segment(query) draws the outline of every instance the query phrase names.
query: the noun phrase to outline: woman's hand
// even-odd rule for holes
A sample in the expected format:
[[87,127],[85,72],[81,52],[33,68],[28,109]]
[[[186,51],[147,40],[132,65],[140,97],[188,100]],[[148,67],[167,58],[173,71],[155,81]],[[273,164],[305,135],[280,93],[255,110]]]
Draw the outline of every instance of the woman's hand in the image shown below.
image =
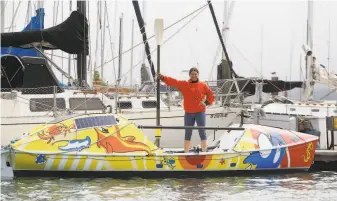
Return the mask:
[[201,101],[200,105],[207,107],[210,106],[209,102],[206,100],[202,100],[204,101]]
[[200,105],[202,106],[206,106],[206,105],[204,101],[201,101]]
[[157,79],[160,79],[162,82],[164,80],[164,76],[162,74],[158,73],[157,75]]

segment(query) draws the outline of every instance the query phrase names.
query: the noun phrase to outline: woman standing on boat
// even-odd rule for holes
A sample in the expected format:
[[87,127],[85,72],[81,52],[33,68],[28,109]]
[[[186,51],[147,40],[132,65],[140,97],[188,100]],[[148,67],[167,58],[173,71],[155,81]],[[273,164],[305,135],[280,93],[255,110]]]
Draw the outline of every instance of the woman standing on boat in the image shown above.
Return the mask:
[[[198,126],[206,126],[206,115],[205,111],[207,106],[213,104],[214,100],[214,95],[212,91],[204,82],[200,82],[198,78],[199,72],[197,68],[194,67],[189,70],[189,74],[190,78],[188,81],[182,80],[177,80],[173,78],[159,74],[159,78],[165,83],[169,86],[175,87],[182,93],[184,101],[184,111],[185,109],[184,124],[186,126],[194,126],[195,122],[196,122]],[[184,149],[185,153],[189,152],[192,133],[192,129],[185,129],[185,134]],[[199,129],[199,134],[201,141],[201,147],[203,152],[206,152],[207,146],[207,141],[205,129]]]

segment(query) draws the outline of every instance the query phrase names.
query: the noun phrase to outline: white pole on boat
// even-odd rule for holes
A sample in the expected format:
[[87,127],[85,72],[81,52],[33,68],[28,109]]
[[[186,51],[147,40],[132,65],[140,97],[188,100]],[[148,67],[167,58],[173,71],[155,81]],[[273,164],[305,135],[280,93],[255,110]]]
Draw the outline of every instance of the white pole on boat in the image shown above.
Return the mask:
[[[159,75],[160,71],[160,47],[162,43],[163,37],[164,26],[163,23],[163,19],[156,19],[155,21],[155,25],[154,29],[156,41],[157,43],[157,72]],[[157,121],[157,126],[160,126],[160,80],[158,76],[157,81],[157,115],[156,119]],[[156,137],[155,144],[158,148],[160,145],[160,130],[158,127],[156,130]]]
[[133,50],[134,34],[134,19],[132,19],[132,30],[131,45],[132,49],[131,50],[131,59],[130,74],[130,88],[132,88],[133,71]]
[[308,9],[307,28],[307,43],[305,47],[304,48],[306,55],[306,100],[312,100],[313,96],[313,86],[314,86],[312,73],[313,59],[313,54],[312,56],[313,50],[313,2],[314,1],[310,0],[308,2]]

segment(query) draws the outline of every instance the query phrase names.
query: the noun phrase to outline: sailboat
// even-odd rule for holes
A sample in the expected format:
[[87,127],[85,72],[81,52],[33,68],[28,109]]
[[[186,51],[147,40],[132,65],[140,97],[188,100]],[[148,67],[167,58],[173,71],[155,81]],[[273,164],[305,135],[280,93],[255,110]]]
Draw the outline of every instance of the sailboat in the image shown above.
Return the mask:
[[[244,105],[251,117],[247,122],[253,122],[264,125],[296,130],[300,130],[301,122],[308,122],[305,131],[315,135],[320,136],[320,144],[322,149],[328,148],[327,142],[328,140],[324,134],[326,131],[326,124],[325,120],[327,116],[337,116],[337,101],[334,100],[316,101],[312,99],[313,88],[315,83],[319,83],[324,84],[330,88],[337,89],[337,79],[336,73],[328,72],[326,68],[318,63],[313,50],[313,1],[308,1],[307,36],[307,44],[303,45],[303,51],[305,55],[306,63],[306,79],[304,82],[300,81],[296,82],[288,82],[276,80],[271,80],[251,79],[250,83],[257,83],[254,85],[244,85],[247,81],[239,81],[237,82],[241,91],[248,93],[239,105]],[[306,99],[305,101],[292,100],[284,96],[278,95],[278,92],[290,90],[294,88],[304,88],[303,95]],[[218,67],[218,74],[220,78],[232,78],[232,74],[235,79],[239,78],[232,67],[221,64]],[[262,96],[262,92],[270,94],[268,98],[263,100]],[[293,122],[294,117],[298,120]]]

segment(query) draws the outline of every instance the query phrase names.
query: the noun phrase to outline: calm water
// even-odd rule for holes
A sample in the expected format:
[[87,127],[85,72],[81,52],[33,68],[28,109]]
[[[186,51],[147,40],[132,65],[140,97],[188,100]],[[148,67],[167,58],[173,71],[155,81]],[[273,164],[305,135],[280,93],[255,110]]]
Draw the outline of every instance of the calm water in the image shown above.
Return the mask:
[[319,172],[317,173],[307,173],[293,174],[286,176],[269,176],[247,177],[234,177],[199,179],[143,179],[137,178],[130,180],[100,179],[61,179],[57,178],[49,179],[44,178],[26,179],[18,179],[14,181],[5,181],[1,182],[1,200],[88,200],[92,201],[107,200],[183,200],[219,200],[223,201],[232,200],[279,200],[283,201],[288,200],[313,200],[317,201],[322,200],[337,200],[337,172]]

